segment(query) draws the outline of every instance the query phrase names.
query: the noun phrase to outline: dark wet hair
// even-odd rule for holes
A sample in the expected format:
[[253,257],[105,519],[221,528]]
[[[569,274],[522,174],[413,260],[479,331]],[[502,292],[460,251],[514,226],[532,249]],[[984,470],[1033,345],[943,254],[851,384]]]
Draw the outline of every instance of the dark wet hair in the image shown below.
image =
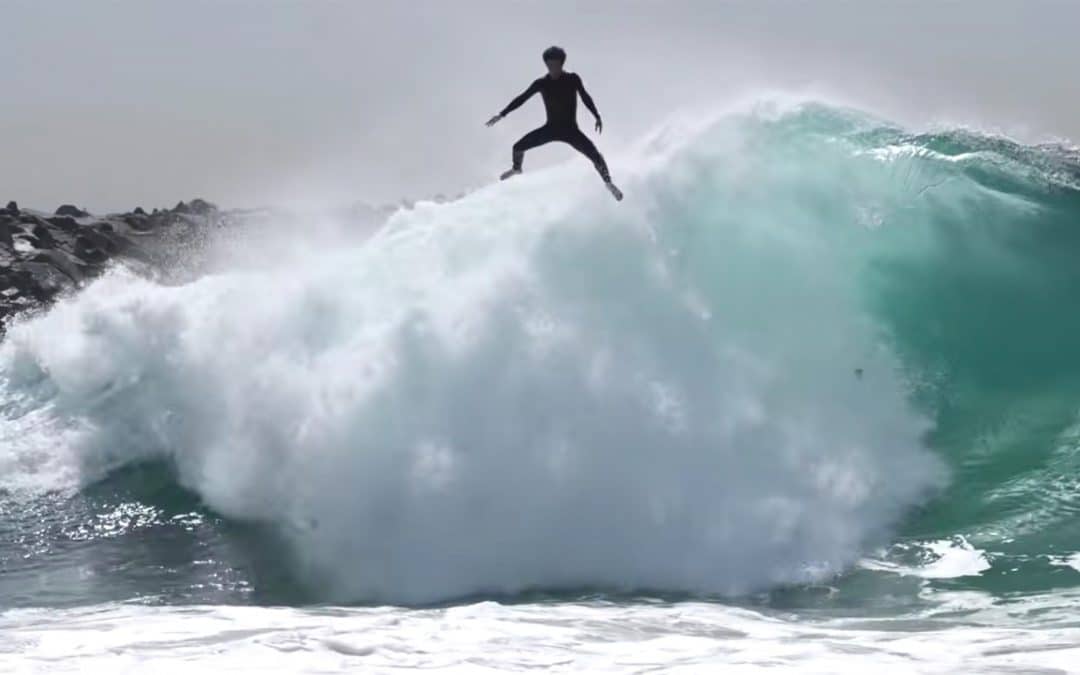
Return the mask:
[[561,48],[557,46],[552,46],[543,51],[543,58],[544,62],[553,60],[562,63],[564,63],[566,59],[566,52]]

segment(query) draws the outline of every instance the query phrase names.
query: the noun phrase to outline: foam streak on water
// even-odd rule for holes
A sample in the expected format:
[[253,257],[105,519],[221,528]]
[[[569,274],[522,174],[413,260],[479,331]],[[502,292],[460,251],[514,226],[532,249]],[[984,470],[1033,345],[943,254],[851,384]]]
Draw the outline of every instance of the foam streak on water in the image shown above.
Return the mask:
[[400,670],[451,673],[534,671],[608,673],[698,673],[722,666],[725,672],[748,673],[804,672],[827,673],[865,673],[868,665],[881,674],[940,673],[1071,672],[1080,657],[1080,627],[1071,614],[1044,598],[1012,611],[1040,613],[1038,624],[1009,621],[1005,611],[969,612],[962,622],[946,614],[898,620],[800,620],[709,604],[575,604],[506,606],[490,603],[426,610],[325,608],[320,610],[208,607],[177,609],[128,606],[104,606],[64,612],[20,611],[0,616],[0,668],[11,666],[21,673],[149,672],[188,673],[396,672]]

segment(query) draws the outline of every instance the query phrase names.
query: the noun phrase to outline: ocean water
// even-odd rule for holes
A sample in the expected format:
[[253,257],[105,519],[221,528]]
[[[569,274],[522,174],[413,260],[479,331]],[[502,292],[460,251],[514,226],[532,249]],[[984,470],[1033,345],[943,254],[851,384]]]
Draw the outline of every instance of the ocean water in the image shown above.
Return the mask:
[[612,159],[628,199],[615,204],[580,160],[481,189],[449,204],[422,203],[397,213],[375,236],[320,244],[292,231],[294,247],[253,240],[243,261],[181,285],[163,285],[120,267],[43,315],[16,324],[0,346],[0,667],[13,672],[385,672],[413,667],[452,672],[527,670],[615,672],[731,670],[735,672],[1070,672],[1080,660],[1080,500],[1078,496],[1080,345],[1080,154],[1065,146],[1027,146],[969,129],[908,130],[856,110],[806,102],[758,104],[702,118],[673,120]]

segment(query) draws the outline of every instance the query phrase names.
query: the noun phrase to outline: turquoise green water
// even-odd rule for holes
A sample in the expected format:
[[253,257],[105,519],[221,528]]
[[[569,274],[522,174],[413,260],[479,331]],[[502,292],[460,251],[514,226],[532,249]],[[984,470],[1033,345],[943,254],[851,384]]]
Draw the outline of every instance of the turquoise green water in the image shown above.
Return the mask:
[[[755,159],[794,170],[783,178],[777,200],[805,191],[820,210],[811,218],[863,225],[866,233],[853,237],[842,226],[833,246],[851,249],[847,264],[857,265],[861,299],[889,349],[899,356],[912,403],[934,422],[924,441],[949,466],[950,482],[941,493],[910,511],[886,557],[916,568],[938,559],[920,544],[963,537],[990,565],[979,574],[933,581],[940,588],[985,590],[1001,596],[1076,586],[1080,575],[1063,561],[1080,549],[1077,413],[1080,409],[1080,277],[1080,155],[1073,148],[1051,145],[1034,147],[964,129],[915,134],[852,112],[812,106],[793,116],[783,117],[749,131]],[[839,587],[867,594],[865,574],[845,576]]]

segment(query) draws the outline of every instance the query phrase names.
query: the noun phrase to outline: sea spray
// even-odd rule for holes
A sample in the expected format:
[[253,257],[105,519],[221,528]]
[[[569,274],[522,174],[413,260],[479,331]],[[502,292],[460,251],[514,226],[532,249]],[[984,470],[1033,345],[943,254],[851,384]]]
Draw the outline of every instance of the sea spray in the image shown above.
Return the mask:
[[[622,167],[628,199],[615,205],[582,165],[568,165],[486,188],[450,204],[422,204],[396,214],[380,233],[364,241],[213,275],[179,286],[161,286],[119,269],[42,317],[16,326],[0,349],[0,384],[5,398],[26,397],[39,423],[26,425],[26,411],[0,421],[0,442],[24,484],[62,467],[88,481],[127,463],[165,457],[181,482],[223,516],[274,527],[298,576],[323,600],[424,603],[480,593],[591,587],[734,594],[827,576],[855,561],[866,546],[885,543],[901,515],[943,484],[945,472],[923,443],[931,421],[911,404],[905,373],[860,287],[880,216],[895,198],[893,169],[824,133],[793,133],[780,118],[727,115],[654,156],[637,157]],[[28,448],[55,447],[50,463],[20,462],[10,456]],[[45,442],[64,433],[62,449]]]

